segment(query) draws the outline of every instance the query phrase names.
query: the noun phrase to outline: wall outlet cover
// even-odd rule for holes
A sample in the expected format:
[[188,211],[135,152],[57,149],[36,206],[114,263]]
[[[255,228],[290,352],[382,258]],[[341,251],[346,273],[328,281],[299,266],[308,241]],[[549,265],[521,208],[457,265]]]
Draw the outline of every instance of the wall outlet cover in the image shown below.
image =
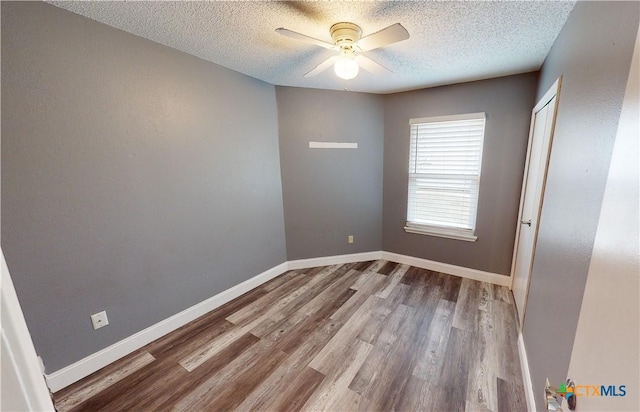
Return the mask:
[[94,330],[96,330],[109,324],[107,316],[106,311],[103,311],[90,316]]

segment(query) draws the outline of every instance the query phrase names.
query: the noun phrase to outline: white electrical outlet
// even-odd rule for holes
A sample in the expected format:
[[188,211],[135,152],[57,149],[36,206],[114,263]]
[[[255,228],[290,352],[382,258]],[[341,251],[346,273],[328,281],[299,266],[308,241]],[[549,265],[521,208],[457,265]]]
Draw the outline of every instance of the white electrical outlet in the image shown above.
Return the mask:
[[349,235],[348,238],[348,243],[350,244],[354,243],[354,237],[353,235]]
[[107,316],[106,311],[103,311],[90,316],[93,326],[94,330],[95,330],[108,325],[109,324]]

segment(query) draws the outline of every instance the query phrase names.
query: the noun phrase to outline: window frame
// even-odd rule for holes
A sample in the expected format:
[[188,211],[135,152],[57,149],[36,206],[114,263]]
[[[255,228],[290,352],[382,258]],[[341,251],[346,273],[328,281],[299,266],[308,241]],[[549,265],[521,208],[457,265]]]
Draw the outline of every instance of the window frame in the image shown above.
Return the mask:
[[[433,236],[473,242],[478,239],[475,233],[477,226],[477,215],[480,193],[480,187],[482,167],[482,160],[484,145],[486,134],[486,124],[487,116],[485,112],[479,112],[475,113],[471,113],[441,116],[434,116],[418,118],[411,118],[409,122],[410,129],[409,131],[408,178],[407,207],[406,222],[404,230],[409,233]],[[412,209],[412,190],[413,180],[420,175],[424,178],[428,176],[446,176],[446,173],[416,173],[413,169],[411,162],[412,158],[412,147],[414,133],[413,129],[415,125],[431,123],[463,121],[468,120],[479,120],[482,119],[483,123],[482,135],[478,155],[479,159],[478,164],[477,173],[473,172],[472,176],[463,177],[463,179],[469,179],[474,182],[475,194],[475,204],[472,212],[473,214],[468,221],[474,223],[469,227],[462,228],[449,225],[426,224],[408,220]],[[440,180],[446,181],[446,178]],[[464,175],[458,174],[459,177]],[[448,175],[456,175],[452,173]]]

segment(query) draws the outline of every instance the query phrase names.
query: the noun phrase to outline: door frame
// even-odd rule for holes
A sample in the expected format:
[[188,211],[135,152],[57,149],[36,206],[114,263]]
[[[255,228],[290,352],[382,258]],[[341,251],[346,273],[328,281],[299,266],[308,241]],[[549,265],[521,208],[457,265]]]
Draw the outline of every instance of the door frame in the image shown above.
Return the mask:
[[562,79],[561,75],[547,91],[534,107],[532,110],[528,142],[519,207],[518,211],[515,237],[510,274],[511,280],[511,288],[512,292],[515,280],[515,272],[521,226],[520,222],[522,215],[526,191],[526,184],[530,167],[530,159],[532,147],[535,122],[535,116],[541,110],[555,97],[556,101],[553,113],[551,119],[552,123],[548,149],[546,155],[544,170],[544,175],[540,189],[540,200],[538,204],[538,209],[534,212],[537,216],[532,248],[531,261],[522,311],[521,315],[516,308],[518,321],[518,328],[522,332],[525,316],[532,271],[537,243],[541,211],[543,206],[546,182],[552,147],[555,132],[556,118],[559,105],[559,98]]
[[3,254],[0,248],[1,284],[0,288],[2,319],[2,331],[0,338],[2,342],[2,380],[6,379],[11,389],[11,393],[3,393],[3,400],[2,404],[25,407],[29,410],[42,411],[54,411],[54,407],[28,328]]

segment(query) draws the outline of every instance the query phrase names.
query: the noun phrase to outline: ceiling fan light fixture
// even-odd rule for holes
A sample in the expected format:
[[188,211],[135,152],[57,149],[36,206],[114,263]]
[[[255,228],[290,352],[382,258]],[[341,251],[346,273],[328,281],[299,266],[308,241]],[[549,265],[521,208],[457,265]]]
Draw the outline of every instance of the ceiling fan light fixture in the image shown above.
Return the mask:
[[390,70],[361,54],[369,51],[408,39],[410,34],[399,22],[362,38],[362,29],[356,24],[348,22],[339,22],[330,27],[332,43],[317,39],[282,27],[275,31],[284,36],[303,41],[334,51],[338,51],[338,55],[333,55],[306,73],[303,77],[312,77],[327,69],[333,65],[335,73],[339,78],[347,80],[355,78],[358,74],[360,65],[366,70],[375,74],[390,73]]
[[354,52],[351,51],[347,52],[341,52],[340,56],[334,65],[334,70],[336,75],[340,78],[345,80],[349,80],[354,78],[358,75],[359,71],[359,64],[355,61],[355,57]]

